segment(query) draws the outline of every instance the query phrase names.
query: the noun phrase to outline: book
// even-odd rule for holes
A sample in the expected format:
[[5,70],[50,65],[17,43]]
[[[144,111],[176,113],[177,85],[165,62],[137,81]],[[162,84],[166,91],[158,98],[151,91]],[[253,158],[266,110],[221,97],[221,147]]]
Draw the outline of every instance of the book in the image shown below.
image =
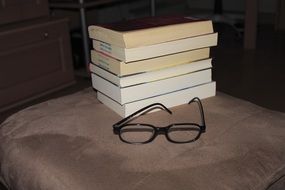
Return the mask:
[[130,62],[140,60],[172,54],[185,51],[209,47],[217,45],[217,33],[208,34],[194,37],[193,37],[172,41],[146,46],[137,47],[133,48],[127,48],[129,49],[124,48],[111,44],[96,40],[93,40],[93,48],[98,51],[120,60],[126,62]]
[[149,59],[140,60],[128,63],[113,58],[109,56],[94,50],[91,50],[91,59],[92,63],[116,75],[121,76],[129,75],[142,72],[146,72],[154,70],[161,69],[186,63],[194,61],[201,60],[209,58],[210,54],[210,48],[203,48],[200,49],[188,51],[162,56]]
[[[98,91],[97,94],[97,99],[112,110],[118,114],[122,117],[127,117],[127,116],[144,107],[153,103],[161,103],[165,105],[165,106],[169,108],[180,105],[185,104],[187,104],[191,99],[195,97],[199,97],[200,99],[204,99],[210,97],[215,96],[216,92],[216,84],[213,80],[213,82],[207,83],[177,91],[145,99],[124,104],[120,104],[112,99],[106,95]],[[152,111],[156,111],[158,110],[154,110]]]
[[211,69],[206,69],[208,70],[204,70],[187,74],[165,79],[136,85],[127,87],[120,87],[101,77],[95,74],[91,74],[93,88],[105,94],[114,100],[121,104],[123,104],[159,95],[175,91],[209,82],[212,80]]
[[140,84],[147,83],[155,81],[169,78],[181,75],[184,75],[192,72],[196,72],[202,70],[208,69],[212,67],[211,60],[212,59],[207,59],[205,60],[197,61],[166,68],[152,71],[148,72],[140,73],[132,75],[124,76],[123,77],[117,76],[110,72],[109,72],[98,66],[93,64],[90,64],[90,71],[95,74],[103,78],[120,87],[126,87],[135,85]]
[[158,17],[141,18],[113,23],[109,24],[99,25],[92,25],[88,27],[89,37],[94,39],[115,45],[119,47],[126,48],[131,48],[150,45],[185,38],[206,34],[213,33],[212,21],[208,20],[203,20],[191,17],[177,16],[156,16]]

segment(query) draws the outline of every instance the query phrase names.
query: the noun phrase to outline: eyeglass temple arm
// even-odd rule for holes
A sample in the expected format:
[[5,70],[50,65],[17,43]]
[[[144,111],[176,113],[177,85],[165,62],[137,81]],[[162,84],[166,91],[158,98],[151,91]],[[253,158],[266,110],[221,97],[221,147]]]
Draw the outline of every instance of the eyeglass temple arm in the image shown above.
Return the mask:
[[203,107],[201,101],[198,97],[193,98],[192,100],[190,100],[188,104],[190,104],[194,102],[197,102],[199,107],[201,118],[202,126],[205,127],[204,130],[206,130],[206,128],[205,120]]
[[153,103],[155,104],[151,104],[145,107],[138,110],[127,117],[121,120],[113,125],[114,129],[116,127],[118,127],[123,124],[127,122],[127,121],[133,117],[134,117],[139,114],[153,107],[156,108],[158,108],[158,106],[161,106],[163,109],[164,110],[168,112],[169,114],[173,114],[172,113],[167,107],[160,103]]

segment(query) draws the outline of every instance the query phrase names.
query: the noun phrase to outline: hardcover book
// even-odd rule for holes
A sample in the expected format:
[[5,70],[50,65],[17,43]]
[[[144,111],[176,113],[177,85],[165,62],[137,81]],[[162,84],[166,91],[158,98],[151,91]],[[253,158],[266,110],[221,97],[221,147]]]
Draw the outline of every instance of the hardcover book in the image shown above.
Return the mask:
[[152,17],[135,19],[131,20],[108,24],[100,25],[91,25],[88,29],[90,38],[94,39],[118,46],[124,48],[131,48],[150,45],[185,38],[206,34],[213,33],[213,28],[211,20],[203,20],[191,17],[177,16],[155,16],[157,17]]

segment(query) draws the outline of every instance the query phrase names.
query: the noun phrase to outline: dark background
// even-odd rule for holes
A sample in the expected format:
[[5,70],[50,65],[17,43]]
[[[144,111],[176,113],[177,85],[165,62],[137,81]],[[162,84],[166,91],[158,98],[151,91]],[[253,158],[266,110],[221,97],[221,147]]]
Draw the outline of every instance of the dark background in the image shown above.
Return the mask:
[[[219,34],[219,41],[217,47],[212,48],[211,55],[213,58],[213,78],[217,83],[217,91],[225,93],[254,103],[264,107],[278,111],[285,112],[285,66],[284,62],[285,58],[285,43],[284,18],[281,24],[277,22],[277,1],[260,1],[258,14],[257,37],[256,49],[243,49],[244,21],[244,1],[226,1],[222,10],[215,11],[217,13],[233,22],[235,27],[225,22],[214,22],[214,28]],[[91,81],[86,71],[86,65],[84,64],[82,52],[82,39],[80,35],[80,28],[78,12],[74,11],[58,10],[50,10],[51,16],[62,16],[70,19],[70,30],[72,47],[73,63],[75,74],[76,84],[57,92],[42,97],[1,113],[0,118],[0,123],[4,121],[8,116],[28,106],[44,101],[76,92],[84,88],[91,86]],[[104,23],[141,17],[150,15],[149,1],[139,1],[128,1],[121,3],[116,3],[100,6],[93,10],[89,10],[87,17],[88,24],[97,23]],[[215,13],[213,1],[209,0],[201,1],[190,0],[186,1],[182,0],[158,0],[156,6],[156,11],[157,15],[181,14],[204,17],[215,18],[213,14]],[[0,189],[5,189],[1,184]]]

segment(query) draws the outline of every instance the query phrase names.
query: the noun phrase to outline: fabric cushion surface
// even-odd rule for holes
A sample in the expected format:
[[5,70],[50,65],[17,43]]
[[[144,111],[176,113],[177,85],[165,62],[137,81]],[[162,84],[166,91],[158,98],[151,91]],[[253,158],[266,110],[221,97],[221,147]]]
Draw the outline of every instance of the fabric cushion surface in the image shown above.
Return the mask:
[[[35,190],[109,190],[117,189],[132,190],[145,190],[156,189],[171,190],[175,189],[184,190],[199,190],[208,189],[215,190],[238,189],[242,190],[246,189],[257,190],[273,187],[275,183],[285,175],[285,114],[269,110],[219,92],[215,97],[202,100],[207,127],[206,131],[196,142],[184,144],[175,144],[168,141],[163,135],[159,135],[152,143],[141,145],[132,145],[121,142],[118,136],[113,134],[112,125],[122,118],[97,100],[95,92],[89,88],[78,93],[49,101],[32,106],[13,115],[2,124],[0,130],[0,160],[1,166],[0,177],[5,184],[14,190],[26,189]],[[144,122],[159,126],[165,126],[171,123],[180,122],[200,122],[199,112],[195,106],[186,104],[172,108],[172,115],[162,111],[147,114],[137,118],[133,122]]]

